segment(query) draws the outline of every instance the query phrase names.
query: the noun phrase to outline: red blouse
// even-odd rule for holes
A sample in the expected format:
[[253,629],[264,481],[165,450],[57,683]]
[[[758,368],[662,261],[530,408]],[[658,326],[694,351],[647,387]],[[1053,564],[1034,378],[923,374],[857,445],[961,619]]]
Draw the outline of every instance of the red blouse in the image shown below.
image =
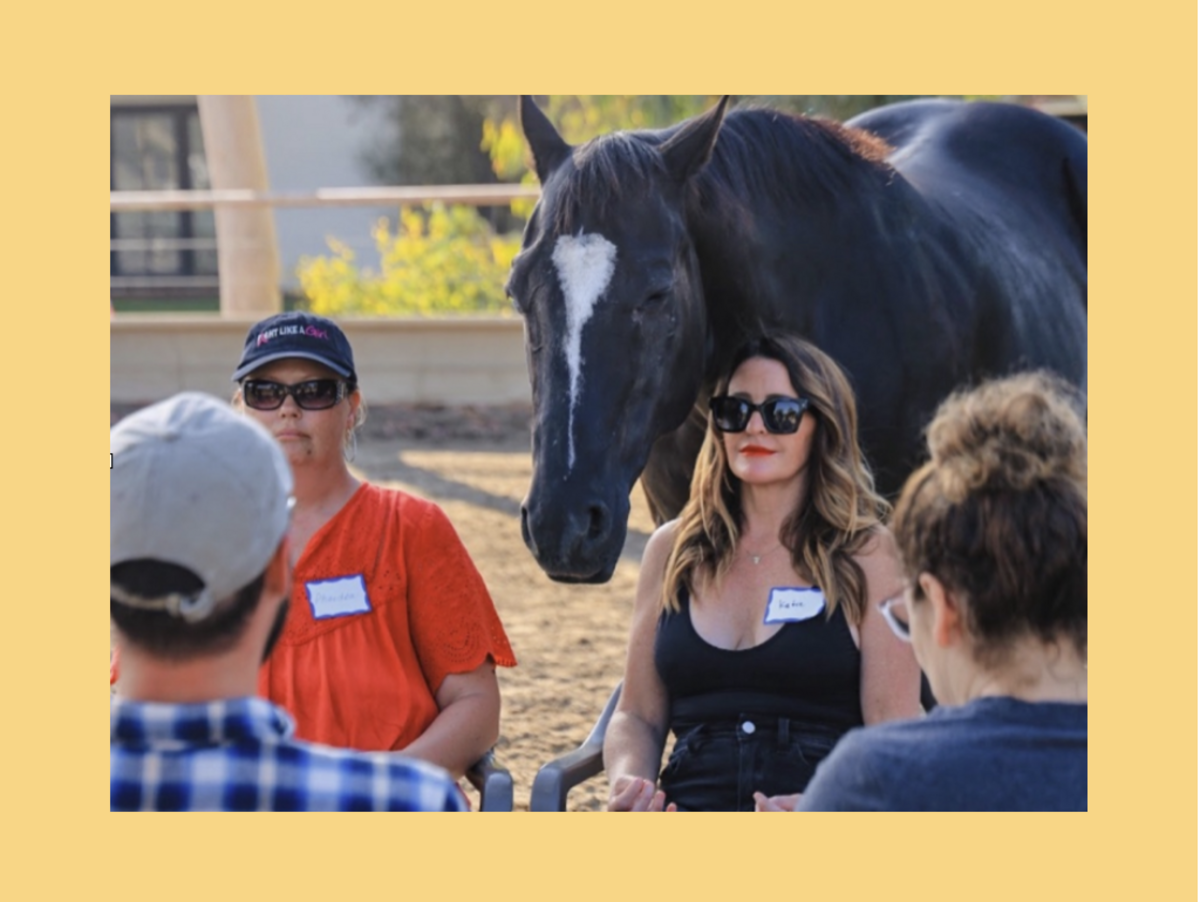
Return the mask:
[[364,483],[344,507],[311,538],[295,568],[290,609],[282,636],[258,677],[259,694],[286,708],[296,719],[298,737],[335,746],[372,750],[400,750],[420,736],[439,713],[434,696],[447,674],[471,672],[490,658],[498,666],[517,664],[485,584],[445,514],[437,505],[400,492]]

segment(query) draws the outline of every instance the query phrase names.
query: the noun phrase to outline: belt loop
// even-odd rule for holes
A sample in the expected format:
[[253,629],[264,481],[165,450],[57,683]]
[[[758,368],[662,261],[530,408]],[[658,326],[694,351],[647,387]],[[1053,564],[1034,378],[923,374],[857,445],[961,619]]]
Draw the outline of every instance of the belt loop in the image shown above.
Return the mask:
[[778,744],[780,748],[786,748],[790,742],[790,720],[784,716],[778,719],[778,725],[777,734]]

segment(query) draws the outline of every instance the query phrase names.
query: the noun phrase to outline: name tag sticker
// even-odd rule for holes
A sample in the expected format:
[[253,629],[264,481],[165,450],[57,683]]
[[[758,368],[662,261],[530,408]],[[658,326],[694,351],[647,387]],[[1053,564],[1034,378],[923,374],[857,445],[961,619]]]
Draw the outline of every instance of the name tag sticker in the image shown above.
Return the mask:
[[314,619],[324,619],[368,612],[372,610],[367,594],[362,574],[306,583],[305,587]]
[[777,587],[771,589],[764,619],[764,624],[796,622],[813,618],[825,609],[825,598],[819,587]]

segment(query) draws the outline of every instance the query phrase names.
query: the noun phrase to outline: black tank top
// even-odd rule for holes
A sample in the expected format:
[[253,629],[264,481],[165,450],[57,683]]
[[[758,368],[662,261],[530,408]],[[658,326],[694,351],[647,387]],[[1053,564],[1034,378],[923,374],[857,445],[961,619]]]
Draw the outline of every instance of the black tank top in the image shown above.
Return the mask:
[[725,650],[709,644],[694,630],[687,589],[680,591],[680,613],[665,612],[658,621],[654,650],[655,665],[670,698],[670,727],[676,734],[696,724],[735,720],[747,714],[789,718],[824,724],[840,731],[863,724],[860,695],[860,653],[852,638],[841,604],[828,620],[824,611],[807,620],[785,623],[774,636],[757,646],[741,650]]

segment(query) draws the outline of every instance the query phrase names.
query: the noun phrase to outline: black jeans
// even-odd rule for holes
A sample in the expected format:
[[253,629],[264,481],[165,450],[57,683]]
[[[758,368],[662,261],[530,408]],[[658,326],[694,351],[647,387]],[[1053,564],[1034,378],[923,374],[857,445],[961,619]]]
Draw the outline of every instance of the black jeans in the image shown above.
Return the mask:
[[769,796],[802,792],[811,778],[818,763],[826,757],[843,733],[826,725],[817,725],[785,718],[740,715],[736,722],[676,727],[677,742],[659,779],[668,803],[674,802],[680,810],[705,811],[754,811],[753,792],[758,791]]

